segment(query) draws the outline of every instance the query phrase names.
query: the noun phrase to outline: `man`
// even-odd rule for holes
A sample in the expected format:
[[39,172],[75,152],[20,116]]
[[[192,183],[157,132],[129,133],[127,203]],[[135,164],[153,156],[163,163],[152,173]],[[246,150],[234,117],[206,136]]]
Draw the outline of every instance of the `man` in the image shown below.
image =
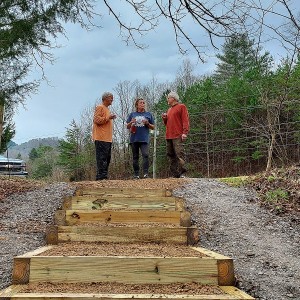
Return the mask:
[[151,113],[146,111],[146,104],[145,99],[139,98],[135,100],[135,107],[136,111],[129,114],[127,121],[127,128],[130,129],[130,142],[132,150],[133,159],[134,179],[139,179],[139,152],[140,150],[142,155],[143,161],[143,178],[148,178],[149,160],[149,129],[154,130],[154,119]]
[[113,129],[113,121],[116,117],[116,115],[111,113],[108,107],[112,104],[113,100],[113,96],[110,92],[105,92],[102,96],[102,104],[98,105],[95,110],[93,121],[93,126],[92,137],[94,141],[95,145],[96,153],[96,159],[97,167],[96,180],[102,180],[108,178],[108,170],[111,158],[112,135]]
[[184,177],[183,173],[184,174],[187,170],[185,166],[184,142],[187,138],[189,130],[189,117],[187,109],[185,105],[179,102],[179,95],[175,92],[170,92],[167,97],[168,104],[170,107],[166,113],[162,114],[163,121],[166,126],[167,155],[170,160],[170,169],[172,176],[177,178]]

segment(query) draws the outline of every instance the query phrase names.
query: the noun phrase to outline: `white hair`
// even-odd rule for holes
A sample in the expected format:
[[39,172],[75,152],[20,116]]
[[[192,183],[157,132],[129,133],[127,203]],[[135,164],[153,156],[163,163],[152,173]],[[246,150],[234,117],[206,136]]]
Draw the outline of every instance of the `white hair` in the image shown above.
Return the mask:
[[169,98],[173,98],[177,101],[179,101],[179,95],[175,92],[171,91],[168,95],[167,97]]

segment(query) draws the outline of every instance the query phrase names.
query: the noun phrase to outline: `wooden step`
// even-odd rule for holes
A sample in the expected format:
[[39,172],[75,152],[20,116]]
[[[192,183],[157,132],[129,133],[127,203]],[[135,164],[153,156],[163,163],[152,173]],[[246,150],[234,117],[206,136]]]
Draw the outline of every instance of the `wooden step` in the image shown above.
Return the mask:
[[[68,255],[73,252],[69,250],[64,250],[63,255],[56,255],[61,252],[59,246],[46,246],[36,250],[14,258],[13,275],[13,284],[21,284],[43,282],[50,282],[57,283],[61,282],[68,283],[111,282],[138,284],[140,283],[145,284],[158,283],[160,284],[180,282],[184,283],[191,282],[212,285],[233,285],[234,279],[233,263],[231,258],[219,254],[200,247],[185,247],[184,253],[188,253],[189,257],[177,257],[159,256],[159,252],[156,257],[150,256],[119,256],[117,250],[114,256],[98,256],[96,251],[95,256],[87,256]],[[96,245],[91,245],[91,249],[95,252]],[[132,246],[128,245],[128,251],[133,251]],[[83,245],[83,251],[86,251],[86,245]],[[78,253],[78,247],[75,248],[75,253]],[[61,249],[69,249],[67,245]],[[103,249],[107,251],[107,247]],[[113,247],[113,251],[117,248]],[[51,254],[55,256],[48,256]]]
[[90,226],[51,226],[47,228],[46,237],[47,244],[55,245],[62,242],[78,241],[89,242],[99,242],[122,243],[130,243],[143,242],[147,243],[151,242],[158,243],[178,244],[187,245],[196,245],[199,240],[199,233],[196,227],[163,226],[159,224],[154,224],[155,226],[136,226],[139,224],[133,224],[133,226],[113,226],[113,224],[101,226],[95,226],[88,224]]
[[180,226],[188,227],[191,226],[191,216],[189,212],[185,211],[174,211],[152,210],[140,210],[130,211],[116,210],[118,211],[110,210],[105,210],[101,211],[95,210],[90,211],[88,210],[58,210],[55,214],[55,225],[78,225],[84,223],[98,222],[109,223],[151,223],[174,224]]
[[174,197],[164,197],[160,196],[152,197],[147,196],[145,197],[120,197],[114,196],[114,197],[91,195],[80,196],[66,197],[63,204],[63,209],[68,210],[109,210],[145,210],[149,209],[156,210],[177,210],[181,211],[184,210],[184,203],[183,199]]
[[93,195],[111,197],[146,197],[144,196],[153,197],[159,196],[162,197],[167,197],[172,196],[172,191],[167,189],[150,189],[146,188],[142,189],[132,188],[83,188],[77,190],[76,193],[77,196],[88,195]]
[[[78,291],[76,287],[72,287],[71,291],[61,292],[45,292],[47,291],[33,293],[23,292],[27,287],[27,285],[12,285],[0,292],[0,300],[6,300],[10,299],[17,300],[51,300],[55,299],[68,300],[91,300],[95,299],[112,300],[130,300],[135,299],[148,300],[152,299],[185,300],[253,300],[255,299],[244,292],[232,286],[221,286],[213,287],[221,290],[222,294],[205,293],[207,294],[174,294],[148,293],[128,293],[124,294],[100,293],[91,292],[85,293]],[[51,290],[53,290],[52,286]]]

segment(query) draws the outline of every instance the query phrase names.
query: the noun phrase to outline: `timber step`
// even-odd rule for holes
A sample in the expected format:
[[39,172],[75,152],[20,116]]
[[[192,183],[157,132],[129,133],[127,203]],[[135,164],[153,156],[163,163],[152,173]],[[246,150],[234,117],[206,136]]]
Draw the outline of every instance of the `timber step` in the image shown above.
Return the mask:
[[145,196],[147,197],[141,197],[133,196],[135,197],[117,196],[111,193],[111,196],[103,195],[86,195],[80,196],[66,197],[63,204],[63,209],[68,210],[66,209],[93,210],[144,210],[148,209],[157,210],[173,210],[184,211],[184,203],[183,199],[176,197],[157,196],[153,197]]
[[144,300],[153,299],[170,299],[183,300],[187,299],[196,300],[254,300],[254,299],[242,291],[231,286],[198,286],[194,283],[190,285],[173,285],[169,286],[163,285],[125,285],[121,286],[115,283],[113,286],[98,285],[94,283],[79,285],[81,284],[44,285],[13,285],[2,291],[0,291],[0,299],[6,300],[10,299],[19,300],[47,300],[60,299],[65,300],[69,299],[72,300],[76,299],[85,300],[101,299],[110,300],[130,300],[136,298]]
[[174,224],[179,226],[183,226],[187,227],[191,226],[191,216],[189,212],[185,211],[178,211],[156,210],[131,210],[133,211],[125,210],[58,210],[55,214],[55,225],[79,225],[83,223],[99,222],[108,223],[151,223]]
[[223,300],[255,299],[234,287],[233,259],[203,248],[189,246],[198,243],[198,229],[191,225],[191,214],[185,210],[184,200],[172,196],[172,191],[167,189],[103,188],[80,188],[73,197],[67,197],[63,203],[62,210],[58,210],[55,215],[55,226],[50,226],[46,234],[48,245],[14,258],[12,280],[13,285],[0,292],[0,300],[52,300],[56,299],[87,300],[100,299],[104,300],[117,299],[123,300],[137,298],[142,300],[167,298],[168,299]]
[[99,223],[98,225],[94,223],[90,224],[86,222],[85,226],[80,225],[74,226],[51,226],[47,228],[46,239],[47,244],[55,245],[64,242],[99,242],[122,243],[135,243],[139,242],[150,243],[163,243],[189,245],[196,245],[199,240],[199,234],[198,230],[195,226],[189,227],[164,225],[163,227],[160,223],[154,223],[152,227],[148,224],[135,224],[137,223],[129,224],[112,224],[114,223],[107,224]]
[[79,196],[88,195],[92,195],[112,197],[164,197],[168,197],[172,196],[172,191],[168,189],[164,189],[136,188],[81,188],[76,191],[76,195]]
[[169,245],[141,244],[133,244],[129,245],[123,244],[97,244],[89,245],[85,243],[74,243],[55,246],[45,246],[14,258],[13,277],[13,284],[20,284],[48,282],[55,283],[68,283],[111,282],[141,284],[149,284],[158,283],[163,284],[192,282],[210,285],[233,285],[234,281],[233,262],[231,258],[216,253],[203,248],[173,245]]

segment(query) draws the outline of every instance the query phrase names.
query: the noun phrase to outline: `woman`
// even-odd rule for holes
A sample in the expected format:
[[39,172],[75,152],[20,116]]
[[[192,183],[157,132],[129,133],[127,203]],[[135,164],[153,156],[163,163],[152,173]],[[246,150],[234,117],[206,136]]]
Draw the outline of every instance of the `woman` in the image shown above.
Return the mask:
[[145,100],[141,98],[137,98],[134,105],[136,110],[135,112],[130,113],[127,119],[127,128],[130,129],[130,142],[132,150],[133,158],[134,179],[139,179],[139,152],[140,150],[142,155],[143,161],[143,178],[148,178],[149,160],[149,130],[154,128],[154,119],[151,113],[146,111],[146,104]]

